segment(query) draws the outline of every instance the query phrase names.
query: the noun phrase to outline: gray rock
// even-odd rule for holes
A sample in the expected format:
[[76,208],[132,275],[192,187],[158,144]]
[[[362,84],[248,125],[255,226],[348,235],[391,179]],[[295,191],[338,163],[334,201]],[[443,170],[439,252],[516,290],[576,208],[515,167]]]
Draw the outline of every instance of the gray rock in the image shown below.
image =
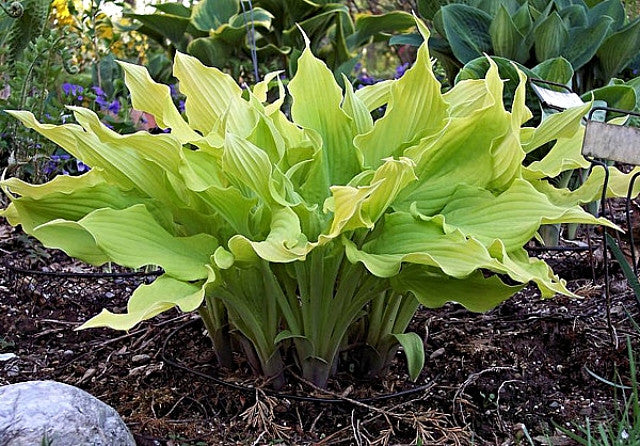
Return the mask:
[[[89,445],[94,446],[135,446],[135,442],[131,434],[117,412],[111,407],[79,388],[53,381],[30,381],[0,387],[0,446],[27,446],[47,444],[53,446]],[[43,444],[43,438],[49,442]]]
[[134,364],[145,364],[149,362],[151,358],[150,355],[146,354],[138,354],[140,355],[135,355],[131,358],[131,362]]

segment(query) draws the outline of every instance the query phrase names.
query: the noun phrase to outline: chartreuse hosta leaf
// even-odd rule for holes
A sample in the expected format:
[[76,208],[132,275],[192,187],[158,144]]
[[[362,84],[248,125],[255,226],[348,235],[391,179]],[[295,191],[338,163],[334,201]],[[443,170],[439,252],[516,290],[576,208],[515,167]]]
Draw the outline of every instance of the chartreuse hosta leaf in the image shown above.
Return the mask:
[[294,121],[304,127],[316,131],[322,139],[322,148],[321,161],[314,166],[314,180],[318,184],[312,185],[311,197],[316,200],[325,199],[330,185],[343,185],[350,181],[361,169],[360,158],[352,143],[355,135],[353,120],[341,109],[342,92],[330,70],[312,54],[307,40],[307,47],[298,60],[298,72],[288,85],[293,102],[291,108],[291,114]]
[[80,329],[103,327],[108,327],[121,330],[128,330],[140,322],[177,306],[183,311],[188,312],[196,310],[203,302],[206,287],[216,279],[214,271],[208,267],[208,278],[200,283],[195,283],[180,281],[166,274],[161,276],[149,285],[142,285],[136,289],[129,300],[127,307],[127,313],[121,314],[115,314],[105,309],[99,314],[82,325]]
[[[435,270],[415,265],[406,268],[391,280],[395,289],[401,292],[410,292],[414,294],[427,306],[431,308],[438,308],[450,301],[455,301],[464,305],[472,311],[483,312],[491,309],[510,297],[523,286],[508,286],[495,276],[485,278],[481,272],[476,272],[463,279],[458,279],[445,275]],[[478,299],[478,296],[483,296],[483,299]]]
[[[159,225],[144,205],[136,205],[125,209],[120,210],[104,208],[93,211],[74,223],[80,228],[84,229],[96,241],[96,245],[114,262],[128,267],[137,268],[150,264],[159,265],[171,276],[184,280],[197,280],[207,276],[206,266],[210,261],[210,257],[218,246],[216,239],[209,234],[200,234],[189,237],[175,237]],[[66,226],[70,221],[57,219],[36,227],[35,231],[46,229],[50,236],[58,225]],[[66,239],[61,237],[57,239],[51,236],[48,238],[60,244],[56,247],[64,250]]]
[[[523,117],[518,113],[513,115],[505,110],[502,101],[502,82],[499,77],[497,66],[492,63],[487,75],[482,100],[464,105],[463,116],[452,116],[441,131],[434,135],[424,138],[413,146],[406,149],[404,154],[417,161],[416,173],[418,180],[403,190],[395,206],[406,210],[415,205],[419,211],[427,215],[437,213],[447,202],[460,183],[483,187],[502,188],[509,184],[519,173],[524,154],[519,143],[519,128],[515,130],[513,122],[519,122]],[[461,177],[454,182],[450,181],[449,176],[454,172]],[[462,97],[451,95],[451,100],[459,101]],[[476,91],[476,84],[468,84]]]
[[389,159],[383,160],[384,164],[377,169],[373,175],[369,185],[363,186],[332,186],[332,197],[325,202],[325,209],[330,210],[334,215],[331,228],[328,234],[321,236],[321,240],[332,239],[344,232],[362,228],[373,228],[375,223],[391,204],[403,188],[417,179],[413,170],[414,164],[409,158],[403,158],[399,160]]
[[249,133],[255,122],[255,116],[247,102],[241,99],[242,90],[233,79],[215,68],[206,67],[194,57],[177,52],[174,62],[174,74],[180,82],[181,92],[187,96],[185,103],[185,112],[190,126],[205,135],[215,130],[221,121],[225,121],[230,129],[244,137]]
[[164,129],[168,128],[172,128],[172,134],[178,138],[182,144],[200,139],[200,137],[181,116],[178,110],[173,103],[171,96],[169,87],[155,82],[144,67],[132,64],[121,62],[120,64],[124,71],[126,84],[130,86],[132,106],[138,110],[143,110],[153,115],[159,127]]
[[[421,46],[414,66],[402,77],[358,90],[340,88],[331,71],[306,47],[287,92],[278,80],[275,99],[268,93],[276,72],[244,94],[234,79],[183,54],[177,53],[173,70],[187,99],[184,117],[177,112],[165,87],[153,81],[144,68],[122,64],[135,107],[152,114],[168,133],[119,135],[103,125],[91,110],[72,108],[77,124],[42,125],[27,111],[9,113],[93,168],[80,177],[59,177],[44,185],[30,185],[12,177],[0,182],[11,203],[1,214],[47,245],[96,265],[112,262],[131,268],[160,265],[165,275],[133,292],[126,314],[103,312],[84,325],[126,329],[173,307],[189,312],[197,308],[214,340],[220,361],[230,361],[229,347],[241,344],[252,367],[281,384],[285,367],[298,367],[306,378],[324,386],[346,346],[368,344],[377,359],[369,362],[368,376],[379,372],[401,343],[407,355],[411,378],[416,378],[425,359],[418,336],[404,333],[419,303],[434,308],[452,300],[475,312],[489,310],[532,281],[544,297],[571,292],[542,260],[530,259],[523,247],[543,224],[570,222],[611,225],[576,206],[596,199],[601,190],[603,170],[596,168],[578,190],[558,189],[547,178],[589,165],[580,153],[583,118],[590,104],[550,116],[537,127],[524,127],[532,115],[525,105],[525,75],[513,67],[513,103],[505,105],[499,67],[489,59],[485,78],[460,81],[444,95],[433,73],[427,44]],[[608,196],[624,195],[630,177],[612,168]],[[526,154],[546,145],[553,147],[542,160],[523,166]],[[284,348],[293,348],[297,364],[288,364]],[[370,112],[385,105],[383,117],[375,121]],[[430,31],[419,21],[418,29],[426,41]],[[291,103],[290,116],[281,106]]]
[[[439,92],[440,86],[433,73],[429,53],[426,46],[422,46],[418,51],[416,64],[411,68],[396,82],[391,86],[385,115],[375,123],[370,132],[355,137],[355,144],[363,155],[365,166],[376,168],[384,158],[394,155],[398,155],[403,146],[411,145],[424,135],[432,134],[443,127],[446,113],[446,106]],[[428,36],[428,30],[420,23],[419,28],[423,36]]]
[[[522,246],[531,239],[540,225],[563,222],[601,224],[616,227],[604,219],[597,219],[577,206],[569,208],[554,205],[544,194],[538,193],[528,181],[517,179],[509,189],[496,197],[491,192],[468,186],[460,186],[452,196],[450,200],[441,212],[447,227],[455,228],[477,239],[487,246],[499,237],[508,252]],[[495,236],[495,226],[501,226],[500,237]]]

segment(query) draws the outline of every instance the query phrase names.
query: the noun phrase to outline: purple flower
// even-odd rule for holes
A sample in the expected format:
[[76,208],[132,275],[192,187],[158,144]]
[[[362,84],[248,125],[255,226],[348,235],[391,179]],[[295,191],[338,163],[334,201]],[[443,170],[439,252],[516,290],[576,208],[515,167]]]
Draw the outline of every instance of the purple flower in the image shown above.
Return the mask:
[[121,105],[118,99],[114,99],[113,101],[109,101],[105,92],[101,88],[97,86],[93,86],[92,89],[96,94],[95,103],[99,106],[102,111],[106,111],[117,115],[120,111]]
[[[62,89],[65,94],[65,95],[69,96],[70,95],[75,97],[84,92],[84,88],[82,86],[66,82],[62,84]],[[82,100],[82,98],[80,95],[79,99]]]
[[105,98],[101,96],[97,96],[95,100],[96,104],[103,110],[109,108],[110,104],[109,103]]
[[98,86],[93,86],[92,88],[96,95],[99,96],[105,96],[105,92]]
[[183,113],[185,110],[185,102],[184,100],[180,100],[178,104],[178,109],[180,113]]
[[117,115],[120,110],[120,103],[118,99],[115,99],[108,105],[107,110],[110,112]]
[[57,168],[57,163],[56,163],[52,161],[48,161],[44,166],[43,169],[43,173],[47,175],[49,175],[53,173]]
[[43,169],[43,173],[47,175],[51,175],[58,171],[59,167],[64,165],[65,162],[70,159],[70,154],[62,154],[60,155],[51,155],[49,161],[44,165]]
[[81,173],[86,172],[90,170],[90,167],[85,164],[81,161],[80,160],[76,160],[76,167],[78,172]]
[[365,73],[361,73],[357,78],[360,84],[365,85],[372,85],[378,82],[379,81]]
[[402,77],[409,68],[410,66],[411,65],[407,62],[408,63],[404,63],[398,66],[395,71],[395,79],[398,79]]
[[179,92],[177,84],[171,84],[169,85],[170,89],[170,94],[173,99],[177,99],[180,93]]

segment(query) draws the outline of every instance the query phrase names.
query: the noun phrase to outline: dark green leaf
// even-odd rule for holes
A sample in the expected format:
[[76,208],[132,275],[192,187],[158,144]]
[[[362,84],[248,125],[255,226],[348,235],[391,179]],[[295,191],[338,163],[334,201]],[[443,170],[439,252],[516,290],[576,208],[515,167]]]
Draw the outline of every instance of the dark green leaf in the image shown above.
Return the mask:
[[491,37],[491,41],[495,55],[518,61],[521,63],[525,63],[529,57],[528,50],[523,46],[524,38],[513,21],[507,10],[504,6],[500,6],[490,26],[489,31]]
[[159,3],[152,6],[157,10],[164,13],[181,17],[190,18],[191,14],[191,10],[187,7],[181,3],[177,3],[169,2],[167,3]]
[[232,27],[239,28],[243,28],[248,25],[249,27],[253,21],[254,28],[262,28],[268,31],[271,27],[271,23],[274,17],[270,12],[259,7],[255,7],[250,11],[242,12],[230,18],[229,23]]
[[622,70],[637,56],[640,49],[640,18],[636,20],[610,36],[606,39],[597,52],[597,56],[599,60],[602,69],[601,78],[604,82],[613,77]]
[[220,39],[209,37],[195,39],[187,46],[187,52],[191,55],[197,58],[206,65],[214,67],[221,67],[225,65],[228,58],[230,47]]
[[586,64],[593,58],[609,32],[612,19],[607,16],[602,16],[598,21],[588,27],[570,29],[569,36],[566,46],[562,50],[562,56],[569,60],[575,69],[577,70]]
[[[316,50],[320,45],[321,41],[327,34],[331,26],[335,24],[337,14],[349,14],[347,6],[335,4],[329,4],[320,12],[310,18],[298,23],[298,24],[304,31],[311,40],[313,49]],[[303,48],[303,40],[298,27],[295,25],[283,32],[284,42],[287,46]]]
[[[188,25],[189,25],[189,19],[175,15],[165,14],[160,14],[159,13],[146,15],[132,14],[126,16],[137,20],[141,22],[145,28],[158,35],[169,40],[175,44],[179,43],[184,39],[184,35]],[[144,33],[143,29],[139,30]]]
[[470,5],[487,12],[490,16],[494,17],[500,8],[504,8],[508,11],[509,15],[515,15],[521,5],[517,0],[479,0],[481,1],[474,2]]
[[590,9],[588,13],[589,20],[592,24],[598,21],[601,17],[606,16],[613,18],[612,30],[617,31],[624,26],[626,15],[624,8],[620,0],[608,0],[600,3]]
[[553,12],[534,29],[536,59],[540,62],[552,58],[559,56],[563,47],[567,42],[569,35],[568,30],[563,21],[557,12]]
[[418,0],[418,11],[421,17],[428,20],[432,20],[435,15],[441,7],[450,3],[448,0]]
[[583,101],[590,101],[593,94],[594,99],[606,102],[607,106],[624,110],[633,110],[636,106],[636,93],[633,87],[625,85],[611,85],[599,88],[586,93],[582,97]]
[[529,9],[529,5],[526,1],[512,17],[514,23],[522,35],[527,35],[531,30],[533,22]]
[[537,78],[560,83],[567,85],[571,83],[571,80],[574,74],[574,71],[571,64],[565,59],[561,57],[558,58],[550,59],[538,65],[531,70]]
[[572,5],[559,11],[559,14],[569,29],[575,27],[583,27],[588,25],[587,8],[583,5]]
[[549,15],[554,5],[552,1],[544,4],[547,6],[543,9],[538,9],[531,4],[533,0],[529,0],[529,9],[533,23],[531,27],[531,31],[526,36],[526,41],[527,45],[533,46],[535,42],[535,33],[533,32]]
[[464,64],[486,53],[492,53],[491,38],[489,34],[489,30],[491,23],[491,16],[479,9],[470,6],[459,4],[450,4],[441,9],[443,23],[446,37],[456,58]]
[[528,0],[530,12],[532,17],[534,21],[541,21],[545,19],[549,14],[553,8],[555,4],[551,1],[545,0]]
[[206,31],[215,30],[222,25],[228,22],[231,17],[239,12],[239,0],[200,0],[193,8],[191,19],[194,26],[201,31]]
[[272,44],[265,44],[264,46],[260,46],[257,48],[257,52],[260,57],[266,59],[272,57],[279,57],[283,55],[287,55],[291,52],[291,48],[286,46],[281,46],[279,47]]
[[170,83],[172,76],[172,61],[168,59],[164,52],[160,52],[149,56],[149,60],[147,64],[147,68],[151,76],[155,81],[165,83]]
[[[352,54],[345,38],[345,29],[351,29],[351,20],[350,16],[342,14],[337,14],[337,23],[334,29],[334,34],[331,39],[331,51],[327,53],[325,60],[328,66],[334,70],[334,74],[339,82],[341,77],[336,69],[353,58]],[[343,26],[343,21],[348,21],[349,24]]]
[[389,45],[408,45],[416,47],[419,47],[424,41],[423,37],[418,33],[413,33],[411,34],[407,34],[392,36],[389,41]]
[[[323,9],[322,7],[328,3],[318,1],[314,2],[307,0],[288,0],[283,2],[282,0],[275,0],[285,4],[284,8],[288,17],[286,26],[291,27],[300,22],[314,16]],[[267,9],[271,11],[270,7],[265,9]]]
[[640,110],[640,77],[637,77],[627,82],[628,83],[625,84],[635,89],[636,94],[636,99],[637,97],[635,111],[636,111]]
[[446,31],[444,27],[444,23],[442,17],[442,9],[440,9],[435,15],[433,21],[433,26],[435,30],[438,35],[444,38],[446,38]]
[[401,11],[394,11],[380,15],[362,15],[357,18],[355,24],[355,33],[347,37],[347,45],[350,50],[354,50],[358,47],[368,42],[371,37],[381,33],[389,33],[407,30],[415,26],[415,20],[412,15]]

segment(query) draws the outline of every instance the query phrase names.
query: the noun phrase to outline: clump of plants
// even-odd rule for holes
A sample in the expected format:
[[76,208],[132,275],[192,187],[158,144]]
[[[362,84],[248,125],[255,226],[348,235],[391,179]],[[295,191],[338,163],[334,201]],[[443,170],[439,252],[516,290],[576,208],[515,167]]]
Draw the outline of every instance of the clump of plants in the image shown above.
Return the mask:
[[67,29],[50,29],[47,25],[50,13],[50,1],[29,0],[21,2],[0,2],[0,168],[8,167],[14,173],[36,180],[40,179],[42,175],[40,159],[50,154],[54,150],[32,132],[26,130],[1,110],[15,108],[32,110],[38,119],[47,120],[57,119],[62,105],[54,93],[58,84],[57,80],[64,73],[68,75],[77,73],[78,69],[72,63],[73,51],[76,45],[76,35],[69,33]]
[[280,68],[292,75],[296,69],[296,62],[301,53],[299,49],[303,43],[302,29],[305,33],[315,54],[320,56],[337,75],[351,72],[358,59],[357,54],[365,46],[374,41],[383,41],[390,34],[412,28],[413,20],[411,15],[403,11],[394,10],[375,14],[360,12],[353,20],[346,2],[314,2],[306,0],[291,1],[275,0],[202,0],[190,8],[178,3],[157,3],[153,14],[126,14],[140,23],[137,31],[155,40],[173,54],[177,50],[195,56],[206,65],[233,71],[236,76],[251,77],[246,71],[242,73],[242,62],[246,66],[249,60],[254,66],[253,78],[259,78],[258,65],[272,69]]
[[[176,53],[174,73],[186,98],[184,119],[172,101],[170,87],[154,82],[143,67],[122,63],[134,108],[153,114],[157,125],[169,133],[120,135],[106,127],[90,109],[72,107],[77,124],[41,125],[29,111],[11,111],[12,115],[65,149],[92,169],[77,177],[61,176],[39,187],[11,177],[0,184],[12,202],[1,214],[42,243],[97,266],[110,261],[129,268],[158,264],[165,272],[153,284],[140,286],[131,296],[126,313],[115,314],[105,309],[82,326],[124,330],[175,307],[186,312],[198,310],[208,331],[221,366],[233,366],[232,351],[240,348],[257,373],[270,378],[275,386],[284,384],[288,365],[319,386],[325,386],[343,358],[358,353],[362,376],[375,376],[383,372],[401,344],[406,354],[410,377],[416,379],[425,363],[421,337],[405,331],[420,304],[434,309],[452,300],[475,312],[490,310],[532,281],[544,297],[571,293],[545,262],[529,257],[523,247],[543,224],[577,222],[615,226],[583,211],[577,204],[592,201],[600,192],[602,173],[597,171],[576,191],[555,188],[546,179],[551,171],[562,171],[587,162],[580,156],[580,121],[590,104],[554,115],[536,127],[524,127],[531,115],[525,104],[525,76],[520,72],[518,89],[508,112],[502,98],[503,83],[493,63],[485,79],[462,81],[444,95],[434,75],[427,45],[422,45],[415,64],[400,78],[353,90],[339,87],[331,71],[306,47],[286,91],[280,83],[277,94],[268,96],[268,85],[279,77],[275,72],[246,92],[232,78],[186,54]],[[548,142],[556,142],[547,156],[536,166],[524,167],[525,154]],[[612,168],[610,194],[626,193],[627,177]],[[384,106],[384,115],[375,121],[370,112]],[[418,21],[419,32],[427,39],[429,30]],[[291,103],[290,113],[283,112],[284,101]]]
[[451,82],[463,66],[486,53],[512,60],[531,68],[560,57],[575,70],[574,89],[581,93],[607,85],[610,80],[636,59],[640,45],[640,20],[636,18],[631,20],[627,16],[624,3],[619,0],[593,1],[576,0],[569,2],[550,0],[509,0],[498,2],[474,0],[470,1],[419,1],[419,9],[422,15],[433,22],[438,34],[431,42],[433,51],[447,69]]

